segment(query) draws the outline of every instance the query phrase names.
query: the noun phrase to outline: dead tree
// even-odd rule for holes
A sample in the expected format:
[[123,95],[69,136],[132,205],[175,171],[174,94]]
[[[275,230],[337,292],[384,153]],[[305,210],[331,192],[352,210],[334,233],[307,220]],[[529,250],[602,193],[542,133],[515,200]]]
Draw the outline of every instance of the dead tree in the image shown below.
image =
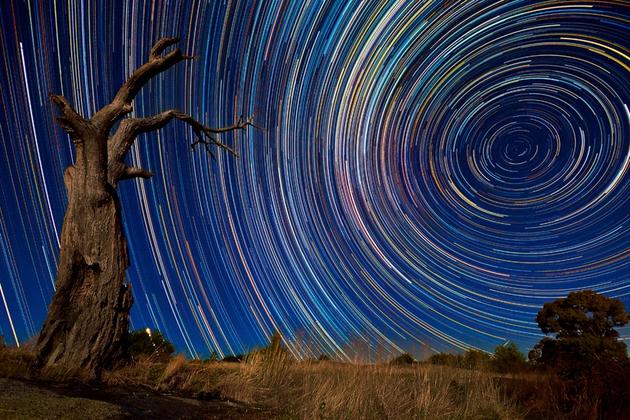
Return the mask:
[[[128,315],[133,302],[130,286],[124,278],[129,264],[127,245],[121,221],[121,209],[116,189],[120,181],[136,178],[149,179],[153,174],[149,170],[126,165],[125,159],[131,147],[141,134],[160,129],[173,120],[180,120],[192,127],[197,139],[190,146],[203,146],[210,154],[212,145],[236,155],[233,150],[217,140],[217,134],[246,128],[252,124],[252,119],[240,120],[233,125],[221,128],[209,128],[189,115],[174,109],[144,118],[123,118],[132,111],[132,102],[142,87],[152,78],[178,63],[192,58],[176,48],[168,52],[164,51],[178,42],[178,38],[162,38],[154,45],[145,64],[135,70],[117,92],[112,102],[102,108],[88,119],[78,114],[64,96],[50,94],[51,101],[61,110],[57,122],[70,136],[76,150],[76,162],[65,170],[64,179],[69,199],[63,223],[55,293],[36,345],[36,367],[41,368],[57,365],[97,377],[103,369],[112,367],[123,359],[125,342],[128,332]],[[117,129],[111,133],[116,123],[122,119]]]

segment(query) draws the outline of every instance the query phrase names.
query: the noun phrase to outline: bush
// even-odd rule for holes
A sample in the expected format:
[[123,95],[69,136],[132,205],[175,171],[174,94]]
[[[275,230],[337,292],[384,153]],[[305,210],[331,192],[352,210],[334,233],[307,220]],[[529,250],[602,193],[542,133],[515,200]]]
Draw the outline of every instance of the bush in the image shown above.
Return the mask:
[[448,353],[438,353],[429,357],[428,362],[434,365],[439,365],[455,367],[459,367],[460,363],[460,356],[454,354]]
[[466,369],[482,369],[486,367],[490,364],[491,360],[491,356],[487,353],[482,351],[472,349],[465,352],[460,362],[461,366]]
[[392,365],[410,365],[416,363],[416,360],[408,353],[404,353],[396,357],[389,362]]
[[519,351],[517,346],[513,343],[510,343],[506,345],[496,347],[494,355],[492,359],[492,366],[495,371],[502,373],[517,373],[522,372],[527,369],[527,364],[525,356]]
[[164,338],[160,331],[156,330],[151,330],[147,328],[146,330],[137,330],[129,334],[128,341],[130,355],[135,359],[136,359],[142,356],[148,356],[157,361],[167,361],[175,351],[174,346]]
[[462,354],[440,353],[432,355],[427,361],[432,364],[468,369],[483,369],[491,362],[491,356],[487,353],[479,350],[471,349]]

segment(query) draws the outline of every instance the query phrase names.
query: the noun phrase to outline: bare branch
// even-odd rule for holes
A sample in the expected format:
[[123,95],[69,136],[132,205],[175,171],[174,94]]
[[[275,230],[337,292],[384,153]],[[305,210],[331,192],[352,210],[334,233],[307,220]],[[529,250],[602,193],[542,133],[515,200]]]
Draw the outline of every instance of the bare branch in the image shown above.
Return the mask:
[[62,116],[56,118],[58,123],[72,138],[75,141],[84,136],[89,128],[89,122],[77,113],[73,108],[69,102],[64,96],[51,93],[49,93],[50,100],[60,109]]
[[132,110],[131,103],[142,87],[152,78],[160,73],[165,71],[174,65],[185,60],[193,59],[194,57],[183,54],[181,50],[177,48],[163,55],[160,54],[167,48],[179,42],[179,38],[161,38],[154,46],[151,51],[147,62],[135,70],[125,83],[121,86],[116,95],[111,103],[105,106],[94,115],[93,120],[94,124],[104,131],[108,132],[112,125],[120,118],[128,113]]
[[162,38],[156,42],[150,52],[149,58],[154,59],[158,58],[166,48],[179,42],[181,38],[176,37],[172,38]]
[[[111,183],[131,177],[149,177],[150,172],[137,168],[129,168],[124,163],[125,157],[138,135],[146,132],[158,130],[175,118],[188,124],[193,130],[197,139],[192,143],[192,147],[202,144],[207,152],[214,158],[210,146],[217,146],[237,156],[236,151],[217,140],[215,135],[254,126],[253,117],[245,120],[241,117],[237,123],[226,127],[214,128],[206,126],[187,114],[177,110],[171,109],[150,117],[140,118],[129,118],[122,121],[119,127],[108,141],[108,165]],[[97,112],[92,119],[92,123],[96,126],[101,133],[108,133],[115,121],[132,111],[131,103],[139,91],[151,78],[184,60],[192,59],[195,57],[185,55],[177,48],[165,53],[166,49],[178,43],[180,38],[163,38],[156,42],[150,52],[148,61],[140,67],[136,69],[118,91],[112,102]]]
[[146,170],[142,168],[128,166],[125,167],[123,172],[119,178],[119,180],[129,179],[134,178],[141,178],[146,179],[151,178],[154,174],[150,171]]
[[253,116],[249,117],[244,121],[243,116],[241,116],[237,122],[231,126],[227,126],[218,128],[214,128],[206,127],[207,133],[217,133],[215,134],[222,133],[242,129],[246,128],[248,126],[254,126]]
[[210,147],[215,146],[227,151],[234,156],[238,156],[235,150],[220,142],[215,135],[221,133],[238,130],[242,130],[249,126],[254,126],[253,118],[240,119],[234,124],[226,127],[214,128],[206,126],[187,114],[176,109],[171,109],[146,118],[128,118],[122,121],[119,127],[111,138],[108,145],[108,164],[111,181],[115,183],[119,180],[137,177],[147,178],[150,172],[135,168],[129,174],[129,168],[124,165],[124,160],[126,155],[135,141],[138,135],[162,128],[175,119],[185,122],[193,129],[196,139],[191,145],[192,149],[201,144],[213,160],[216,158]]
[[132,118],[125,120],[112,138],[123,137],[127,138],[122,142],[127,143],[125,153],[139,134],[160,129],[174,119],[177,119],[190,125],[197,138],[191,145],[193,148],[201,143],[206,146],[216,146],[227,151],[236,156],[238,155],[233,149],[217,140],[217,138],[213,135],[238,130],[242,130],[249,126],[254,126],[252,117],[245,120],[241,118],[234,124],[226,127],[214,128],[206,126],[187,114],[178,110],[172,109],[150,117],[140,118]]
[[62,95],[53,94],[52,92],[49,92],[49,97],[53,103],[59,107],[64,113],[69,112],[70,112],[79,117],[78,113],[76,113],[72,107],[67,99]]

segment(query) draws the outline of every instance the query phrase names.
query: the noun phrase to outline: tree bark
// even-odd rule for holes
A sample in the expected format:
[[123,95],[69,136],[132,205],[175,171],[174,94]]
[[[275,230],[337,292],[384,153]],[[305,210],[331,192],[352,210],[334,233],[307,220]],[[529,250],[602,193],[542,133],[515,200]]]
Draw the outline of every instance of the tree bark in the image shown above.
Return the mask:
[[90,163],[95,163],[102,159],[94,159],[89,163],[80,161],[68,168],[64,176],[69,198],[61,235],[60,256],[56,284],[56,292],[49,307],[49,313],[39,336],[36,348],[37,357],[36,364],[41,368],[56,366],[73,371],[78,371],[91,377],[98,377],[102,369],[111,368],[125,357],[125,343],[128,331],[128,315],[133,301],[130,287],[125,280],[125,273],[129,264],[126,239],[123,232],[120,203],[116,191],[106,180],[106,170],[102,167],[96,174]]

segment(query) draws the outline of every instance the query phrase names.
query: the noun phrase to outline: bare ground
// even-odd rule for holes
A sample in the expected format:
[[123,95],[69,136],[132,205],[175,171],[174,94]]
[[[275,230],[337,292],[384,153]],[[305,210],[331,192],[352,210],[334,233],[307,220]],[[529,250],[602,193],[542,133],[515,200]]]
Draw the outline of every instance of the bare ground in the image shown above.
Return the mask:
[[26,381],[0,378],[0,419],[113,419],[140,418],[163,419],[267,419],[275,417],[272,413],[263,409],[234,402],[216,399],[211,396],[200,395],[201,399],[186,398],[174,395],[160,394],[148,389],[133,389],[121,387],[108,388],[96,387],[79,383],[59,384]]

